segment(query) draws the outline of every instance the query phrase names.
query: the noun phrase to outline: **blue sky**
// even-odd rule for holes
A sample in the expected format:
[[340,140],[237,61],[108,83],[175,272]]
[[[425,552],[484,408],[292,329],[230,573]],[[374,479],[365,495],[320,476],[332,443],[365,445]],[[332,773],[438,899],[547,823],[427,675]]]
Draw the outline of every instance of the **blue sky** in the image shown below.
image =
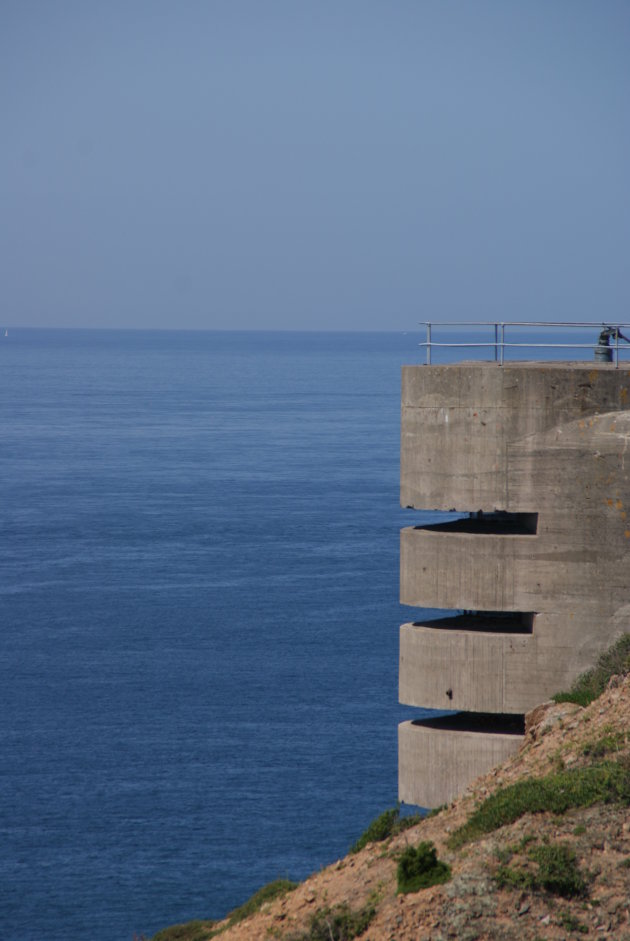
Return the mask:
[[420,320],[477,319],[630,320],[630,2],[626,0],[209,0],[54,0],[4,0],[0,7],[0,291],[3,324],[22,326],[411,330]]

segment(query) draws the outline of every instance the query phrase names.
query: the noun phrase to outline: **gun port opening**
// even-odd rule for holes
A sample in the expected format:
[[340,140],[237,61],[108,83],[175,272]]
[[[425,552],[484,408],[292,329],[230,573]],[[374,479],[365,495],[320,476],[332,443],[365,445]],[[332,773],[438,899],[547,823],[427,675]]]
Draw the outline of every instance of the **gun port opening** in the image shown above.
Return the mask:
[[460,712],[448,715],[414,720],[413,725],[444,731],[453,731],[474,732],[483,734],[525,735],[525,719],[523,715],[515,714],[500,714],[465,712]]
[[472,512],[466,517],[441,523],[425,525],[414,527],[419,530],[448,533],[467,533],[475,535],[536,535],[538,523],[538,513],[510,513],[503,511],[486,512],[482,511]]
[[518,634],[531,635],[533,631],[535,613],[527,612],[466,611],[460,613],[432,619],[414,621],[412,626],[427,628],[434,630],[481,632],[503,634]]

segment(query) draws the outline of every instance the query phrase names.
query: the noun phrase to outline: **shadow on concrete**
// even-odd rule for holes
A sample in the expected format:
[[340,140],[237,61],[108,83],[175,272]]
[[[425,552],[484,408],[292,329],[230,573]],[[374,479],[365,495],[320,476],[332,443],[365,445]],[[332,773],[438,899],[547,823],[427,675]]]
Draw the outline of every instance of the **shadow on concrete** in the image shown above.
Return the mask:
[[538,513],[509,513],[501,511],[486,513],[479,511],[464,518],[441,523],[418,526],[414,528],[419,530],[448,533],[465,533],[475,535],[537,535]]
[[531,612],[466,611],[461,614],[423,621],[414,621],[413,626],[418,627],[429,628],[435,630],[449,630],[481,632],[504,634],[532,634],[535,614]]
[[461,712],[440,717],[415,720],[411,724],[443,731],[462,731],[486,734],[524,735],[525,729],[524,715],[508,714],[474,713]]

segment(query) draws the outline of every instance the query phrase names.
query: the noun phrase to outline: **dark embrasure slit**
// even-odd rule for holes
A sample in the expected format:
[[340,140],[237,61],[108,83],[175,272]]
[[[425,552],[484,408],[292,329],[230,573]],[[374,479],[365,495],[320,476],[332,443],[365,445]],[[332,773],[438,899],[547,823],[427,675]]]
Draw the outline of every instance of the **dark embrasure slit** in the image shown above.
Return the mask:
[[412,622],[415,627],[429,628],[433,630],[450,630],[493,633],[502,634],[533,634],[535,613],[531,612],[465,611],[461,613],[429,620],[421,620]]
[[417,526],[416,529],[425,531],[449,533],[464,533],[481,536],[488,535],[536,535],[538,523],[538,513],[510,513],[502,511],[486,512],[476,511],[461,519],[440,523]]
[[525,730],[524,716],[515,714],[500,714],[465,712],[461,712],[450,715],[414,720],[413,725],[445,731],[455,731],[476,732],[482,734],[498,734],[523,735]]

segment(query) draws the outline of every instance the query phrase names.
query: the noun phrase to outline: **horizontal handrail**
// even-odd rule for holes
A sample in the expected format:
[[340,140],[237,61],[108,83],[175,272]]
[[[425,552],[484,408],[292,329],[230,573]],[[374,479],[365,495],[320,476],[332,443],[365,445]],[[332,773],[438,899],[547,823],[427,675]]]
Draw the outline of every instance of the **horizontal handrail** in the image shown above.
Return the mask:
[[[426,328],[426,340],[418,345],[426,349],[426,363],[430,366],[432,359],[431,353],[434,348],[494,349],[494,361],[503,365],[505,358],[505,351],[512,349],[537,349],[592,350],[597,361],[614,363],[615,367],[619,367],[619,354],[625,351],[630,353],[630,338],[624,334],[624,329],[630,334],[630,322],[619,323],[551,321],[427,321],[421,322]],[[588,343],[580,342],[515,342],[506,340],[506,328],[549,328],[573,330],[580,329],[591,329],[600,331],[598,336]],[[462,338],[454,342],[437,341],[433,339],[433,328],[464,328],[468,329],[493,328],[493,338],[486,341],[469,340]],[[627,347],[619,346],[620,340],[628,343]]]

